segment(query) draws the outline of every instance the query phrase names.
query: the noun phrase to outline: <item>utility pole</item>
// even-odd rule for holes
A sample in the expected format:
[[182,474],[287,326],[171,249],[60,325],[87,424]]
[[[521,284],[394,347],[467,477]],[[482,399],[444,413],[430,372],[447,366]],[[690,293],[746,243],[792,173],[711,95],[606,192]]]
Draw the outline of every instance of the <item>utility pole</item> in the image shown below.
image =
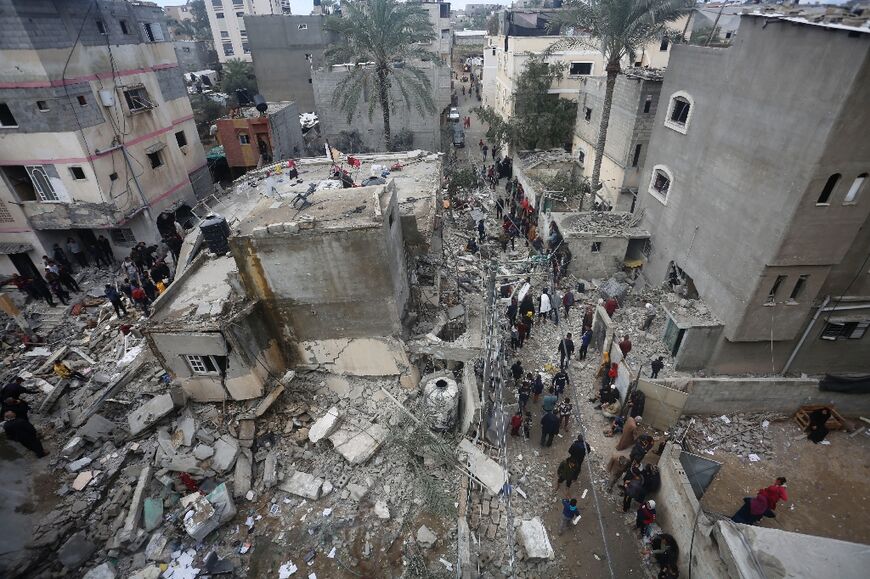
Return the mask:
[[714,34],[715,34],[717,25],[724,10],[725,5],[723,3],[717,15],[710,33],[704,46],[708,46],[710,43]]

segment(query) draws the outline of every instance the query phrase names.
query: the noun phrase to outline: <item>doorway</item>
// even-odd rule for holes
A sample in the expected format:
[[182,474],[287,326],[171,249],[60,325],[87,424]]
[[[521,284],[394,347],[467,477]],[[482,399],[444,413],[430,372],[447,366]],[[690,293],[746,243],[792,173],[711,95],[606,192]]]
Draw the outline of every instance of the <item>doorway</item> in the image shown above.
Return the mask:
[[15,253],[7,255],[21,276],[41,279],[41,272],[36,267],[27,253]]

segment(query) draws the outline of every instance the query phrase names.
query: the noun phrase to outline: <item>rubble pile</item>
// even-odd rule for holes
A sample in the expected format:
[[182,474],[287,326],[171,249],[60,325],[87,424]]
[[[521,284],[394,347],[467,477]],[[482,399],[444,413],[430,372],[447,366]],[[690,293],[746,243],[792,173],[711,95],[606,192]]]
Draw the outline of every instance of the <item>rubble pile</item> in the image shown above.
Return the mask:
[[592,211],[590,212],[573,213],[563,218],[560,224],[563,234],[590,234],[604,236],[618,236],[627,233],[629,229],[636,226],[639,220],[636,214],[617,212]]
[[769,428],[773,422],[787,420],[786,416],[774,413],[740,414],[705,417],[698,416],[681,418],[674,430],[684,436],[684,447],[692,452],[713,455],[716,450],[730,452],[750,461],[769,460],[774,459],[774,450],[772,444],[772,438]]

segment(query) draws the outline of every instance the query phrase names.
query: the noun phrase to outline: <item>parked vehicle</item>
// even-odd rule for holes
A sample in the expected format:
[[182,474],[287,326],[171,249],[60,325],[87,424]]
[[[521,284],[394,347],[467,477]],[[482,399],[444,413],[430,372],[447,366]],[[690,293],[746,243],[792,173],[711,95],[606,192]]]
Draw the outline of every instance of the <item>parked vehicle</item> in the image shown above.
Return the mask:
[[465,135],[464,130],[459,124],[455,124],[453,130],[453,143],[454,147],[461,148],[465,148]]

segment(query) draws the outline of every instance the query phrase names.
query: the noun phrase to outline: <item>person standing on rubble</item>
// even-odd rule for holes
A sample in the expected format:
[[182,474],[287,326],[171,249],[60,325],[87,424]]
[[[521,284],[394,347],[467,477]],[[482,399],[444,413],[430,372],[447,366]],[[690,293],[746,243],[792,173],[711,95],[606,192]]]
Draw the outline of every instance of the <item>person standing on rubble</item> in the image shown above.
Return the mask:
[[72,237],[68,237],[66,244],[67,250],[78,262],[83,269],[89,265],[87,258],[79,243]]
[[580,465],[573,457],[569,456],[558,465],[557,470],[557,480],[554,491],[558,491],[563,481],[566,485],[566,493],[570,488],[571,484],[579,477],[580,471]]
[[651,376],[652,379],[657,379],[659,373],[664,367],[663,357],[659,356],[658,358],[652,361],[651,366],[652,371]]
[[612,319],[615,312],[619,307],[618,301],[615,298],[611,297],[603,304],[603,306],[608,315]]
[[477,228],[479,237],[479,241],[482,243],[484,241],[485,237],[485,224],[483,219],[481,219],[477,224]]
[[524,319],[520,319],[516,324],[516,328],[517,340],[519,348],[522,348],[524,344],[528,334],[529,327]]
[[118,317],[119,318],[127,315],[127,311],[117,290],[109,284],[105,285],[104,293],[105,297],[110,301]]
[[547,411],[541,418],[542,433],[541,436],[541,446],[552,447],[553,438],[559,433],[560,420],[552,411]]
[[69,268],[63,264],[52,261],[52,263],[56,265],[58,269],[57,274],[61,283],[72,291],[80,293],[81,289],[75,278],[71,274]]
[[628,355],[632,348],[632,343],[631,343],[629,335],[625,335],[622,341],[620,341],[618,345],[621,351],[624,358]]
[[570,383],[570,379],[568,375],[564,369],[560,369],[554,376],[552,380],[552,384],[554,392],[557,397],[561,397],[565,390],[566,385]]
[[539,318],[541,319],[548,318],[552,319],[552,305],[550,297],[546,287],[542,292],[539,303]]
[[131,292],[131,297],[133,301],[142,311],[145,316],[150,316],[149,304],[149,300],[147,295],[142,287],[138,287],[133,288]]
[[518,402],[518,406],[520,413],[524,413],[531,395],[533,378],[531,373],[526,373],[526,379],[521,382],[518,388],[518,392],[517,396]]
[[3,425],[4,430],[8,439],[18,442],[23,446],[34,453],[39,459],[47,456],[35,428],[26,418],[17,416],[13,410],[7,410],[4,414],[5,421]]
[[68,305],[70,296],[70,295],[61,285],[59,276],[46,268],[45,278],[52,292],[59,300],[64,305]]
[[558,397],[555,393],[555,388],[551,386],[547,395],[543,399],[542,404],[542,408],[544,412],[551,412],[555,410],[556,405],[558,402]]
[[569,320],[569,313],[575,302],[573,290],[569,288],[567,292],[563,295],[562,300],[562,304],[564,309],[564,313],[566,321]]
[[573,409],[573,405],[570,401],[570,398],[566,396],[559,404],[558,408],[558,412],[561,422],[563,429],[567,431],[569,427],[570,416],[572,415]]
[[639,432],[639,425],[642,421],[642,417],[638,416],[639,417],[628,417],[624,422],[622,434],[616,446],[616,451],[623,451],[633,446],[640,433]]
[[38,391],[34,389],[23,386],[24,379],[20,376],[16,376],[12,381],[3,386],[0,390],[0,400],[4,400],[8,398],[20,399],[22,393],[31,394],[36,394]]
[[583,333],[581,337],[581,341],[580,348],[578,354],[578,360],[585,360],[592,335],[591,329],[586,329]]
[[511,371],[513,379],[514,379],[515,383],[518,383],[522,377],[523,373],[523,367],[521,362],[518,358],[511,367]]
[[575,350],[575,346],[572,337],[572,333],[568,332],[564,338],[559,342],[558,350],[560,357],[560,369],[563,370],[567,367],[570,360]]
[[655,318],[657,314],[656,308],[650,303],[645,303],[645,317],[641,329],[643,331],[648,331]]
[[566,528],[570,529],[575,518],[579,516],[579,510],[577,506],[577,501],[575,498],[567,499],[568,498],[562,500],[563,511],[560,520],[560,525],[558,533],[560,536]]

